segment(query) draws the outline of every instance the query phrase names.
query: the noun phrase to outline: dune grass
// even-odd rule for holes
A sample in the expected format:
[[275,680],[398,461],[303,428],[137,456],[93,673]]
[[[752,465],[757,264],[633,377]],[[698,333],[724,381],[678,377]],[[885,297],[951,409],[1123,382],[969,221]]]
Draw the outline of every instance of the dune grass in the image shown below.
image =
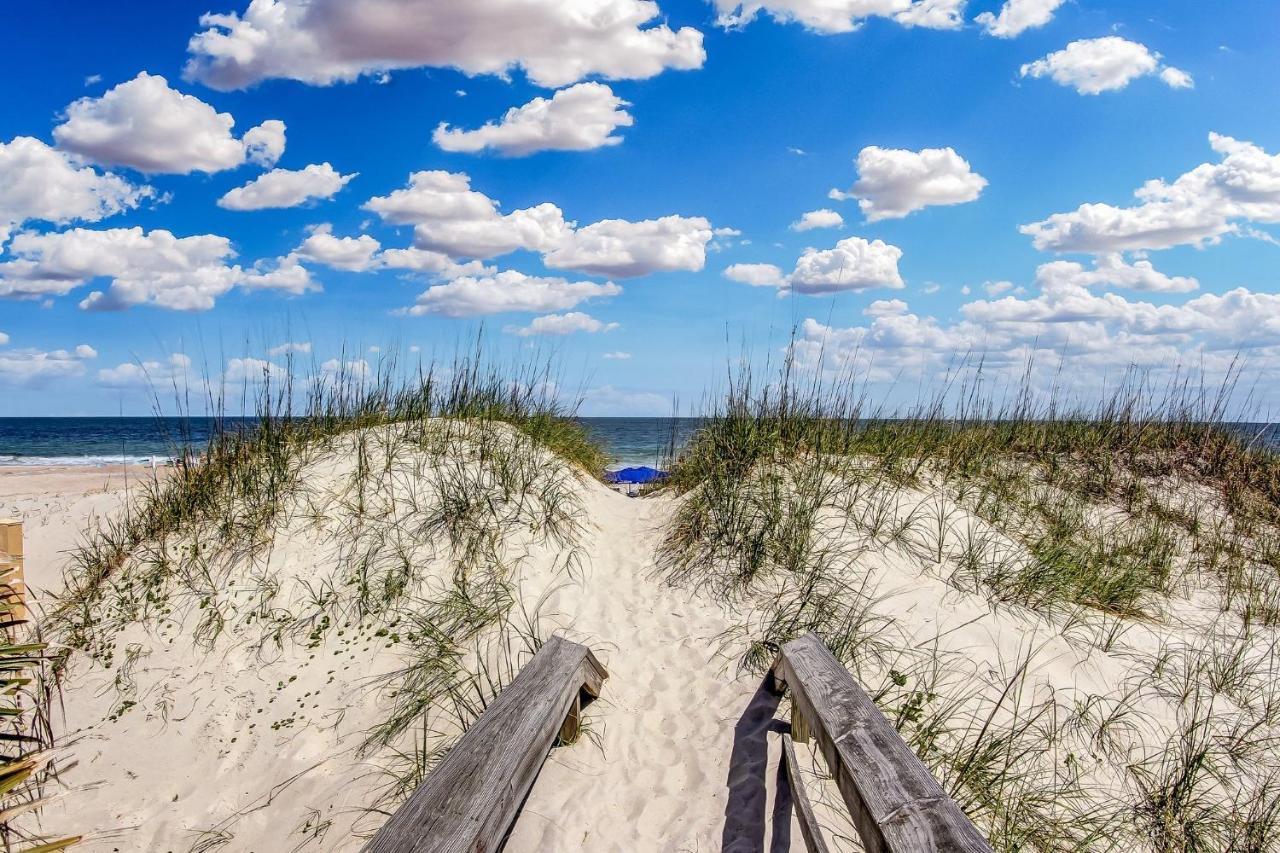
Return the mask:
[[[1280,570],[1275,558],[1280,527],[1280,457],[1224,421],[1241,402],[1236,371],[1212,391],[1184,379],[1158,388],[1134,374],[1099,404],[1072,405],[1023,383],[998,396],[984,391],[980,364],[922,405],[897,413],[875,405],[859,377],[799,373],[788,357],[778,376],[760,382],[747,367],[731,373],[726,396],[707,405],[709,413],[688,446],[670,461],[672,487],[683,496],[666,529],[662,568],[669,581],[703,590],[729,603],[742,622],[723,639],[749,671],[765,669],[784,642],[814,630],[869,689],[909,742],[999,850],[1277,850],[1276,687],[1265,678],[1279,666],[1274,633]],[[876,564],[885,559],[911,563],[965,595],[979,596],[1037,631],[1082,641],[1087,654],[1126,655],[1133,661],[1127,681],[1103,696],[1056,689],[1038,676],[1038,651],[1030,646],[1016,660],[979,666],[944,641],[909,637],[876,582]],[[1153,657],[1124,640],[1130,625],[1159,633],[1170,611],[1190,606],[1212,623],[1190,629],[1203,644]],[[1172,718],[1150,713],[1157,700]]]
[[[553,365],[505,366],[488,361],[479,346],[446,364],[405,371],[386,358],[372,376],[353,371],[317,374],[307,381],[265,375],[252,392],[250,419],[222,418],[205,448],[181,453],[168,475],[144,483],[125,513],[93,530],[72,556],[66,584],[43,623],[60,645],[59,673],[76,653],[89,665],[113,672],[118,698],[113,718],[130,713],[138,697],[131,673],[142,648],[119,637],[136,625],[157,643],[186,642],[210,653],[221,644],[247,645],[265,660],[286,652],[305,662],[329,648],[378,647],[393,651],[401,664],[368,687],[379,695],[383,717],[364,737],[361,753],[385,762],[388,779],[373,811],[385,810],[410,792],[542,639],[536,620],[521,607],[520,570],[532,550],[551,550],[556,556],[555,575],[574,578],[585,555],[578,543],[583,518],[575,481],[600,474],[605,460],[557,393]],[[272,554],[300,533],[314,550],[316,565],[298,577],[282,575]]]

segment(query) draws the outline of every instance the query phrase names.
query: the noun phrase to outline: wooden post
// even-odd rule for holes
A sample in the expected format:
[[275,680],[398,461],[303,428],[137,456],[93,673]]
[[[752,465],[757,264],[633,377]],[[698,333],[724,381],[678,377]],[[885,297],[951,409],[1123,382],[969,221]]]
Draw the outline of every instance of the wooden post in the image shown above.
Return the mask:
[[27,613],[25,602],[24,548],[22,522],[16,518],[0,519],[0,570],[5,570],[8,576],[6,580],[12,591],[8,602],[10,614],[9,621],[25,620]]
[[784,733],[781,737],[783,748],[783,757],[790,785],[791,795],[801,827],[802,835],[809,853],[829,853],[822,832],[807,795],[801,775],[792,737]]

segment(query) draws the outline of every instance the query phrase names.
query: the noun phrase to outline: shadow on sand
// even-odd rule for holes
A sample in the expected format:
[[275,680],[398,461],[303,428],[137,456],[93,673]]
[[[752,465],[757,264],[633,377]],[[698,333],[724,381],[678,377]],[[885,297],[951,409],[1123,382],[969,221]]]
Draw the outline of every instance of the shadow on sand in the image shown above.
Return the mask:
[[[767,777],[769,751],[768,736],[770,732],[786,732],[790,724],[774,718],[781,698],[773,692],[773,677],[771,672],[762,681],[736,725],[727,781],[728,792],[721,849],[722,853],[763,853],[766,849],[765,843],[767,798]],[[784,766],[779,763],[772,819],[773,832],[767,849],[772,853],[785,853],[791,849],[791,828],[792,798]]]

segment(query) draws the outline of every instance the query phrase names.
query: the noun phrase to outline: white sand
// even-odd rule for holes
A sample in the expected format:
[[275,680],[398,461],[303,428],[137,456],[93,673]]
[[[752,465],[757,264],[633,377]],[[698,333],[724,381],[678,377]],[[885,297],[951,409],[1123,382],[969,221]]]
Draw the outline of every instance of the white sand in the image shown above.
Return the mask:
[[[191,641],[201,608],[179,609],[168,625],[130,626],[120,636],[109,668],[76,662],[66,692],[68,728],[77,733],[68,748],[79,764],[63,773],[66,796],[45,814],[43,826],[50,831],[94,831],[88,850],[354,851],[384,818],[366,810],[386,783],[391,750],[356,753],[367,732],[385,717],[390,699],[376,680],[401,665],[401,649],[366,628],[330,629],[313,649],[304,637],[264,643],[264,620],[307,612],[309,588],[343,564],[352,453],[337,452],[309,467],[304,497],[261,564],[281,585],[273,599],[244,577],[221,593],[244,614],[258,608],[264,616],[252,625],[231,628],[207,649]],[[507,846],[508,851],[743,851],[763,849],[775,831],[770,820],[778,751],[775,717],[787,711],[760,690],[760,678],[736,672],[740,645],[723,646],[720,635],[752,614],[729,612],[712,598],[664,584],[654,561],[662,526],[677,503],[670,497],[631,499],[583,477],[571,486],[587,522],[580,543],[587,562],[572,578],[558,568],[558,549],[517,535],[506,547],[520,556],[519,585],[526,602],[546,594],[542,633],[557,632],[592,647],[611,672],[601,699],[586,710],[589,738],[551,753]],[[947,569],[920,558],[929,545],[857,541],[864,549],[854,573],[871,576],[888,645],[919,652],[938,647],[959,679],[996,685],[1030,652],[1033,663],[1030,693],[1055,692],[1064,703],[1093,696],[1113,697],[1137,681],[1150,680],[1150,661],[1164,643],[1204,647],[1214,612],[1192,597],[1172,602],[1160,620],[1134,625],[1108,653],[1098,650],[1096,637],[1108,621],[1085,614],[1071,621],[1000,606],[945,583]],[[119,490],[90,494],[67,487],[11,499],[31,519],[28,574],[45,579],[58,577],[57,557],[86,519],[118,506]],[[814,778],[811,794],[820,800],[833,849],[854,849],[849,823],[829,782]],[[1143,709],[1152,728],[1133,733],[1133,750],[1160,746],[1176,716],[1172,703],[1144,696]],[[946,550],[958,549],[961,535],[986,523],[948,502]],[[447,574],[432,543],[412,542],[408,552],[441,584]],[[907,490],[894,511],[900,515],[938,496]],[[881,683],[891,661],[858,674],[870,687]],[[1101,772],[1095,783],[1120,791],[1119,781]],[[795,823],[775,830],[800,843]],[[398,499],[422,486],[404,478]],[[831,536],[857,539],[853,531],[832,528]]]
[[[165,626],[130,626],[118,636],[109,668],[91,665],[81,657],[71,671],[65,698],[74,766],[63,772],[64,798],[43,813],[42,828],[50,832],[93,831],[86,850],[356,850],[384,818],[364,811],[388,779],[379,770],[392,759],[387,750],[363,757],[355,750],[386,712],[387,695],[373,684],[400,664],[399,649],[352,627],[342,637],[331,631],[317,649],[289,641],[258,648],[261,630],[231,630],[208,651],[190,641],[201,610],[195,607]],[[555,550],[526,542],[511,546],[528,554],[520,569],[520,587],[528,601],[552,590],[543,608],[545,633],[557,631],[591,646],[610,670],[603,697],[586,711],[590,737],[555,751],[540,776],[507,850],[719,850],[725,832],[741,840],[726,849],[758,849],[771,807],[762,782],[776,771],[778,740],[761,738],[776,700],[753,720],[754,741],[735,747],[735,727],[759,686],[755,677],[736,678],[733,662],[714,657],[715,637],[731,624],[715,604],[664,585],[655,574],[652,550],[664,503],[632,499],[583,478],[575,487],[587,525],[581,543],[588,560],[575,580],[555,569]],[[304,607],[302,580],[316,580],[340,562],[341,540],[296,517],[277,538],[268,564],[283,588],[272,608],[296,613]],[[307,491],[323,496],[339,490],[350,465],[325,461],[308,477]],[[71,518],[35,527],[32,536],[79,524]],[[247,583],[233,594],[247,602],[259,593]],[[51,554],[53,542],[31,550]]]

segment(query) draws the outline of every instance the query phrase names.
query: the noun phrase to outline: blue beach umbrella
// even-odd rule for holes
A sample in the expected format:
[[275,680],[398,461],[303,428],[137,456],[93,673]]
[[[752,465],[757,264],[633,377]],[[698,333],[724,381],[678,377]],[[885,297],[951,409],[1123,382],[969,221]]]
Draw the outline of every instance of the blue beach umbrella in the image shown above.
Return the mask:
[[645,484],[668,478],[668,473],[648,466],[627,467],[616,471],[606,471],[605,476],[606,482],[628,484]]

